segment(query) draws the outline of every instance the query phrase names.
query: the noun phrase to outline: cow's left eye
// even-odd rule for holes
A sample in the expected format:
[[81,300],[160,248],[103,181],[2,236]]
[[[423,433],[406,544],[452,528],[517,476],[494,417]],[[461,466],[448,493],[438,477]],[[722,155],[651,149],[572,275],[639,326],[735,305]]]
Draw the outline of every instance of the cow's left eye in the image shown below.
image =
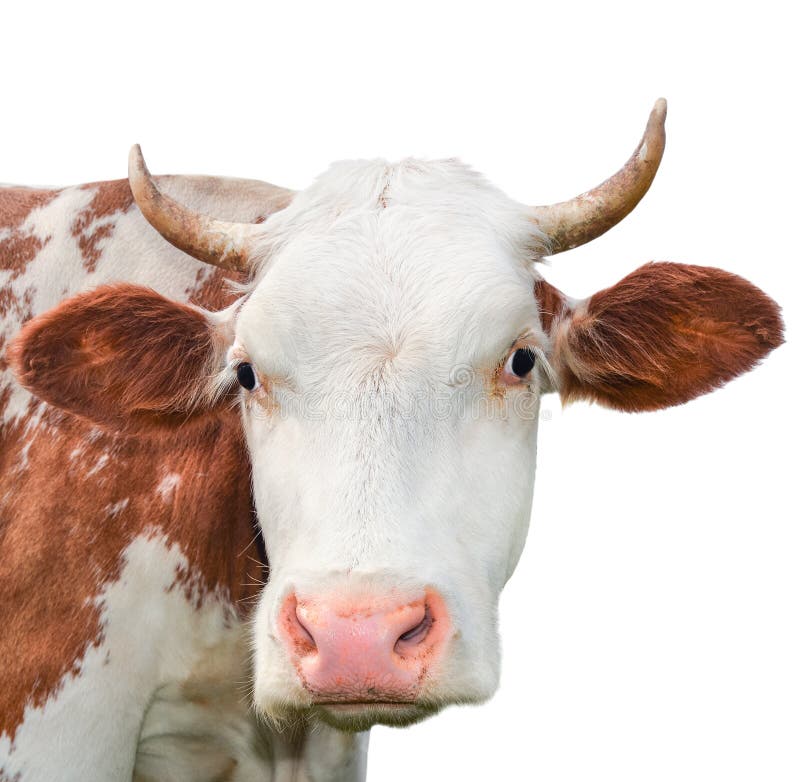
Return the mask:
[[252,391],[256,389],[258,385],[258,380],[255,372],[251,364],[246,362],[241,362],[236,368],[237,379],[240,385],[248,391]]
[[511,354],[506,361],[503,371],[504,378],[507,383],[515,384],[526,383],[530,381],[531,374],[535,365],[535,355],[532,349],[526,347],[515,349]]

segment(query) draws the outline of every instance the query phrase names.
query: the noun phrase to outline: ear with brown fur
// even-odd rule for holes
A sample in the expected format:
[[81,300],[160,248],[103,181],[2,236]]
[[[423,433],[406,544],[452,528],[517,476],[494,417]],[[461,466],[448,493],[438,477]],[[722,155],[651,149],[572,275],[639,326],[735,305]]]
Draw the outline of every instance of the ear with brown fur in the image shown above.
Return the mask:
[[570,311],[562,297],[560,316],[552,319],[553,365],[559,379],[559,389],[563,400],[585,399],[625,411],[647,411],[680,404],[715,389],[752,368],[773,349],[783,343],[783,325],[777,303],[745,279],[719,269],[669,263],[649,263],[629,275],[617,284],[573,306]]
[[9,348],[9,361],[21,383],[40,398],[53,405],[115,429],[133,426],[176,425],[212,408],[212,376],[221,368],[224,345],[206,312],[168,300],[150,289],[123,284],[103,287],[74,297],[27,323]]

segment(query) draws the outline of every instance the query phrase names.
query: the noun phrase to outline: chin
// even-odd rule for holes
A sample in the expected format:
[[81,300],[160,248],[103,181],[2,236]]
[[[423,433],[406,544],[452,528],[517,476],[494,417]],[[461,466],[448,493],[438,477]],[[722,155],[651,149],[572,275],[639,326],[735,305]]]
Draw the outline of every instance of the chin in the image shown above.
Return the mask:
[[338,730],[350,732],[358,732],[366,730],[375,725],[383,725],[395,727],[406,727],[421,721],[438,712],[443,706],[430,703],[414,702],[390,702],[361,702],[319,703],[312,706],[312,714],[320,721]]

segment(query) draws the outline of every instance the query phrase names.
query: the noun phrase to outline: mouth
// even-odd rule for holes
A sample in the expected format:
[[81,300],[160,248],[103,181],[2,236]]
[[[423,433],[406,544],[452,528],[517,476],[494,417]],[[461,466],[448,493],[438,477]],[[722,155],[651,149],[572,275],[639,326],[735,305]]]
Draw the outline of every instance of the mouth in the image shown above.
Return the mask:
[[339,730],[354,732],[366,730],[377,724],[398,727],[405,727],[425,719],[441,708],[432,704],[417,702],[363,701],[332,702],[316,702],[312,708],[315,715],[323,722]]

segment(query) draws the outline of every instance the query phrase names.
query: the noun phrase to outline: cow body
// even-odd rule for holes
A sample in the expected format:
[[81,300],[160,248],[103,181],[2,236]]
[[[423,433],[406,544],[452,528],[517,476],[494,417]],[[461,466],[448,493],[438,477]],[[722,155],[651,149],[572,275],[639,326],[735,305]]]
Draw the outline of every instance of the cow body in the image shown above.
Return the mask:
[[[211,420],[153,437],[118,436],[40,402],[19,385],[3,359],[0,377],[0,597],[4,630],[0,638],[0,778],[27,780],[130,780],[140,746],[137,772],[142,780],[163,778],[165,757],[174,779],[279,779],[295,765],[313,774],[314,742],[323,745],[325,759],[350,779],[363,773],[359,740],[316,735],[308,742],[301,729],[288,737],[271,734],[251,717],[248,702],[248,645],[242,620],[266,574],[251,501],[249,464],[236,411],[226,408]],[[125,280],[144,284],[176,299],[219,310],[229,299],[223,276],[174,249],[147,226],[134,203],[126,180],[58,190],[0,189],[0,351],[25,322],[69,296],[107,282]],[[202,209],[253,223],[280,204],[276,188],[246,181],[188,177],[163,179],[164,187]],[[52,736],[58,736],[60,750],[52,751]]]
[[[540,277],[536,261],[597,237],[629,212],[648,189],[664,149],[665,102],[657,101],[639,147],[619,174],[572,201],[534,209],[513,201],[459,161],[353,161],[336,164],[300,194],[246,181],[152,178],[137,147],[131,153],[129,181],[52,192],[13,190],[1,192],[4,341],[15,334],[3,365],[3,463],[0,604],[13,610],[2,652],[9,685],[2,690],[2,774],[25,782],[57,778],[94,779],[359,779],[365,774],[365,731],[374,724],[408,725],[453,704],[486,701],[497,687],[500,661],[497,615],[499,595],[519,560],[530,519],[539,399],[548,392],[628,411],[653,410],[689,401],[750,369],[783,340],[779,307],[752,283],[719,269],[651,262],[585,300],[570,299]],[[159,236],[241,281],[228,297],[222,279],[169,247]],[[63,754],[43,745],[55,736],[66,746]]]

